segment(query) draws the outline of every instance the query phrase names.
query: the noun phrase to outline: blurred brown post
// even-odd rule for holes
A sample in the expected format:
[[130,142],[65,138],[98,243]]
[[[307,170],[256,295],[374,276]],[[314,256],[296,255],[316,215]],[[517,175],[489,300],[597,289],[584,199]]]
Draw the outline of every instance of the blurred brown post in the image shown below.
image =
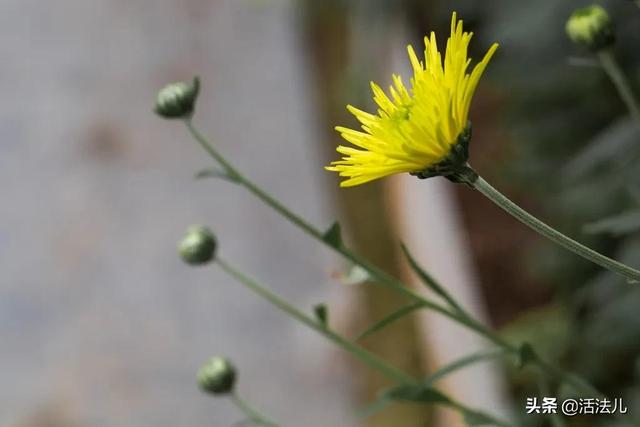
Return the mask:
[[[335,148],[340,138],[333,129],[335,125],[353,123],[353,119],[346,113],[345,104],[354,101],[354,94],[346,87],[346,70],[349,64],[350,9],[348,0],[308,0],[303,2],[303,27],[309,52],[309,60],[312,66],[319,124],[324,131],[322,135],[327,159],[336,158]],[[356,251],[387,272],[397,277],[401,276],[399,242],[390,206],[393,189],[389,181],[379,181],[351,189],[341,189],[336,185],[331,187],[335,192],[335,198],[340,209],[343,227],[351,245]],[[374,352],[401,369],[418,377],[422,374],[422,362],[424,358],[419,343],[417,326],[414,318],[408,316],[366,340],[365,345]],[[378,320],[407,303],[407,299],[388,289],[366,284],[358,288],[357,305],[353,310],[354,316],[351,320],[358,323],[361,327]],[[431,425],[431,411],[424,405],[395,404],[367,420],[367,425],[378,427],[422,427]],[[363,369],[357,382],[360,387],[360,402],[369,402],[374,400],[381,389],[394,384],[374,371]],[[386,46],[382,45],[383,55]]]

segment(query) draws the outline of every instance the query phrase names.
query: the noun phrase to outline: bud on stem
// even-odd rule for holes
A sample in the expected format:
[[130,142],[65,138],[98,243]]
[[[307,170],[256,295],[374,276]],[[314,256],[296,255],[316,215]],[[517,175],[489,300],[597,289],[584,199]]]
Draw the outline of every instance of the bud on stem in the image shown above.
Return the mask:
[[587,47],[591,51],[597,52],[612,45],[615,39],[612,22],[606,10],[600,6],[593,5],[575,10],[567,21],[565,29],[568,36],[574,43]]
[[182,259],[187,263],[193,265],[199,265],[206,264],[214,258],[217,245],[215,237],[211,230],[204,226],[197,225],[189,227],[185,236],[178,245],[178,251]]
[[213,357],[206,362],[199,371],[197,375],[198,383],[201,389],[206,392],[213,394],[226,394],[232,392],[236,378],[236,369],[227,358],[219,357]]
[[173,83],[166,86],[158,93],[154,110],[160,116],[168,119],[175,118],[184,118],[189,116],[193,113],[196,101],[199,91],[200,83],[198,77],[195,77],[192,83],[180,82]]

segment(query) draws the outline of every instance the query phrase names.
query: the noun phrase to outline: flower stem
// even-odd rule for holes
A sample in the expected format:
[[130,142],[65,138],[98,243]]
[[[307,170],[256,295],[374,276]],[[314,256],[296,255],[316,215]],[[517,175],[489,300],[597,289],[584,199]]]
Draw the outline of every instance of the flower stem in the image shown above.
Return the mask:
[[[323,237],[323,233],[292,212],[281,203],[240,173],[211,144],[204,135],[200,133],[189,118],[184,121],[190,133],[194,138],[210,156],[220,164],[234,181],[248,190],[254,195],[304,231],[340,254],[346,259],[366,270],[376,283],[394,290],[414,301],[421,302],[425,307],[442,315],[470,329],[513,354],[518,355],[520,350],[518,346],[511,344],[495,332],[463,311],[452,312],[441,305],[427,299],[407,286],[399,280],[388,274],[357,254],[343,246],[335,246],[328,243]],[[590,395],[603,395],[592,386],[580,378],[561,370],[554,365],[536,357],[533,362],[551,377],[564,381],[569,384],[577,390]]]
[[608,75],[633,118],[640,124],[640,105],[633,92],[630,83],[619,65],[611,49],[603,49],[597,53],[598,58],[603,68]]
[[235,392],[230,394],[230,398],[235,405],[252,421],[256,424],[260,426],[267,427],[279,427],[278,424],[270,420],[256,410],[251,406]]
[[[295,307],[283,298],[268,289],[253,278],[243,273],[226,261],[217,256],[216,261],[223,270],[251,290],[269,302],[295,319],[323,335],[341,348],[350,353],[364,363],[400,384],[418,386],[420,382],[362,347],[332,331],[305,313]],[[466,415],[472,415],[481,416],[492,421],[492,425],[502,427],[511,427],[509,424],[492,416],[468,407],[448,396],[446,405]],[[236,397],[238,405],[243,404],[247,415],[258,422],[251,414],[256,415],[254,411]],[[263,420],[261,424],[270,427],[278,427],[274,423],[268,424]]]
[[535,231],[561,246],[590,261],[622,276],[635,283],[640,281],[640,271],[605,256],[577,242],[544,223],[521,208],[493,187],[481,177],[480,177],[471,185],[501,208],[523,223],[531,228]]
[[343,246],[333,246],[325,240],[322,232],[291,211],[280,202],[243,175],[228,162],[193,125],[191,120],[187,119],[186,124],[191,134],[200,144],[226,171],[235,181],[291,222],[313,237],[335,250],[351,262],[362,267],[379,282],[397,291],[415,301],[424,301],[427,307],[445,315],[451,314],[447,309],[432,302],[424,300],[422,296],[371,263]]
[[223,270],[257,294],[268,301],[272,304],[292,317],[328,338],[340,347],[351,353],[369,366],[379,371],[395,381],[401,383],[417,383],[411,376],[396,368],[388,364],[383,360],[359,346],[337,334],[324,326],[311,317],[295,307],[279,296],[260,284],[254,279],[246,275],[218,256],[216,262]]

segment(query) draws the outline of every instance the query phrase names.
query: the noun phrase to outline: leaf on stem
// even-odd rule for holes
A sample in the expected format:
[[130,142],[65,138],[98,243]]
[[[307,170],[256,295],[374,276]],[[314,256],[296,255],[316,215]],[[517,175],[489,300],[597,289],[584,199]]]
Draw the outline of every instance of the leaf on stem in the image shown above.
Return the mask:
[[[358,411],[358,416],[363,417],[368,417],[378,412],[395,401],[450,404],[451,400],[433,388],[433,384],[438,380],[454,372],[478,362],[506,354],[506,350],[500,348],[496,348],[475,353],[461,358],[440,368],[426,378],[419,385],[407,385],[394,388],[383,391],[377,400],[369,404]],[[471,411],[464,411],[463,414],[468,425],[473,426],[479,426],[483,425],[487,422],[492,425],[493,420],[485,414]]]
[[421,281],[434,292],[445,300],[453,307],[459,311],[463,311],[459,305],[443,287],[429,274],[419,265],[406,246],[402,242],[401,247],[403,252],[411,268],[418,276]]
[[322,325],[325,329],[328,325],[328,307],[324,304],[320,303],[322,304],[318,304],[313,307],[314,314],[316,318]]
[[341,229],[340,225],[336,220],[332,225],[323,235],[323,240],[333,247],[336,248],[341,248],[343,244],[341,233]]
[[393,402],[443,404],[448,405],[453,402],[445,395],[433,388],[422,384],[416,384],[414,385],[404,385],[384,390],[380,394],[377,400],[358,410],[357,415],[363,418],[371,416],[380,411]]
[[194,175],[195,179],[214,178],[219,178],[227,180],[233,182],[237,182],[237,180],[225,170],[219,168],[211,167],[213,168],[208,168],[201,170]]
[[482,361],[500,356],[505,354],[507,350],[500,348],[481,351],[465,356],[446,365],[438,369],[426,378],[423,382],[424,385],[430,386],[440,379],[456,371]]
[[421,302],[411,304],[407,305],[393,312],[368,328],[357,337],[355,341],[360,341],[379,331],[385,327],[424,306],[425,305]]
[[520,347],[518,353],[519,358],[518,362],[518,366],[522,369],[527,365],[539,359],[534,349],[531,344],[527,343],[523,343]]

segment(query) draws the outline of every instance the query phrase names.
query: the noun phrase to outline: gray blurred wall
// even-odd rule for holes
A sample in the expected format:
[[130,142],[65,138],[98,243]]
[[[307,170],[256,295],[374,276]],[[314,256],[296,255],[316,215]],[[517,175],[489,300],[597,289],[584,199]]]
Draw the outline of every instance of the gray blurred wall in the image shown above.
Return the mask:
[[0,425],[174,426],[179,425],[228,426],[242,417],[228,402],[209,398],[196,389],[194,373],[212,353],[231,356],[240,369],[239,391],[258,407],[287,426],[352,425],[350,393],[344,361],[332,346],[254,297],[214,268],[187,269],[176,257],[175,244],[189,223],[209,223],[218,233],[223,254],[306,308],[327,299],[330,269],[336,264],[332,256],[241,190],[219,181],[193,181],[193,172],[211,164],[178,123],[163,122],[150,112],[156,90],[167,82],[200,74],[205,82],[196,122],[218,141],[219,148],[256,179],[318,225],[328,225],[333,217],[320,190],[324,175],[315,154],[314,126],[308,106],[305,73],[289,4],[283,1],[217,0],[157,1],[126,0],[1,0],[0,5],[0,90],[4,97],[0,105],[0,253]]

